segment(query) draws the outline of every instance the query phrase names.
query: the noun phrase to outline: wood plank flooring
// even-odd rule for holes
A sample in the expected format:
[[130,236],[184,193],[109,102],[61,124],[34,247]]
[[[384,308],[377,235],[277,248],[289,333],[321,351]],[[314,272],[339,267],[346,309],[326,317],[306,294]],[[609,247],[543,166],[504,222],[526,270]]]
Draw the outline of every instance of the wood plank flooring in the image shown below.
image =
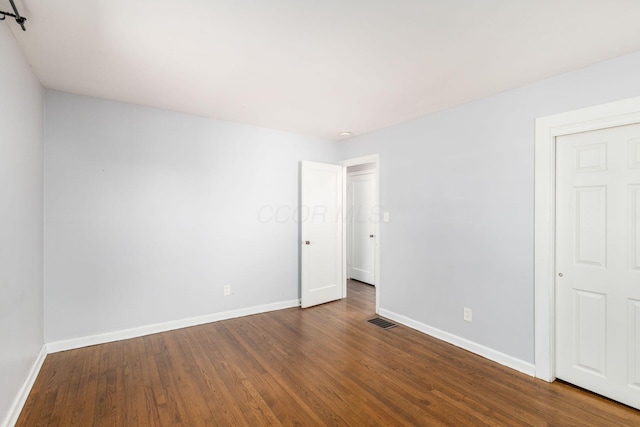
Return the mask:
[[361,426],[517,426],[522,425],[545,426],[640,426],[640,412],[560,382],[549,384],[509,369],[403,326],[384,330],[365,321],[375,315],[373,287],[355,282],[349,282],[349,298],[310,309],[288,309],[49,355],[46,360],[18,421],[17,426],[49,425],[54,426],[261,426],[265,425],[304,426],[342,425]]

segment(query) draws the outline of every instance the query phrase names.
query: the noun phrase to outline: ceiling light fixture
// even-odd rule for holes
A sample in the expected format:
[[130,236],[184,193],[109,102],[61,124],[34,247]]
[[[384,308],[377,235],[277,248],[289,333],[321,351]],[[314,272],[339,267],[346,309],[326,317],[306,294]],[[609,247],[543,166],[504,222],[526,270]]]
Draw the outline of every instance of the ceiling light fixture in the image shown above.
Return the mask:
[[6,19],[6,16],[10,16],[14,18],[15,18],[16,22],[20,25],[23,31],[27,31],[24,24],[26,20],[26,18],[22,17],[19,13],[15,5],[13,0],[9,0],[14,12],[15,13],[11,13],[2,11],[0,11],[1,18],[0,16],[0,21]]
[[346,138],[352,136],[352,132],[348,131],[342,131],[337,135],[341,138]]

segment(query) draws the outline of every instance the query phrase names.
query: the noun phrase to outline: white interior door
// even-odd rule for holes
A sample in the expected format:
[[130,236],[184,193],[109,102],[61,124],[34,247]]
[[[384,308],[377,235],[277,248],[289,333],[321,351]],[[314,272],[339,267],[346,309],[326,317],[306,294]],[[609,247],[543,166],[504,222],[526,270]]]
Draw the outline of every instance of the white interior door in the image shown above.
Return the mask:
[[301,306],[304,308],[343,298],[344,275],[343,260],[343,167],[336,165],[304,161],[301,166],[301,205],[300,214],[302,243],[301,270]]
[[634,407],[640,409],[640,125],[630,125],[564,136],[556,138],[556,292],[556,377]]
[[375,175],[371,173],[364,174],[349,174],[347,187],[348,191],[348,245],[349,277],[370,284],[374,285],[375,257],[375,246],[376,242],[374,216],[374,193]]

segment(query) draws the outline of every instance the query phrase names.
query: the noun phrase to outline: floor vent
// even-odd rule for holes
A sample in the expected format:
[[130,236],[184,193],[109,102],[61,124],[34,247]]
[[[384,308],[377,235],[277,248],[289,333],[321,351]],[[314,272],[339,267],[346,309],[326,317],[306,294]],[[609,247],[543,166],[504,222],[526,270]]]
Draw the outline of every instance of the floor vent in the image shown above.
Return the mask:
[[386,330],[397,326],[396,324],[381,318],[377,317],[368,320],[366,321]]

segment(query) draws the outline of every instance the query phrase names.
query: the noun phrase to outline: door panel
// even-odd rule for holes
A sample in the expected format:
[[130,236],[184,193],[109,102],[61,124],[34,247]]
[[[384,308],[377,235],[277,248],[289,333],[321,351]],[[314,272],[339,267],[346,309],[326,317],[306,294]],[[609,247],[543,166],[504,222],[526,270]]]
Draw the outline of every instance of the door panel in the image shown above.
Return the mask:
[[579,291],[575,291],[575,307],[576,311],[575,330],[575,340],[576,346],[575,350],[576,365],[590,373],[605,376],[606,323],[606,295],[591,292]]
[[629,204],[630,208],[629,217],[630,230],[629,251],[629,265],[632,270],[640,271],[640,186],[630,186],[629,191]]
[[628,155],[629,163],[629,168],[632,169],[636,168],[640,168],[640,138],[633,138],[629,140],[629,157]]
[[575,220],[576,228],[576,262],[581,263],[604,267],[606,254],[606,186],[596,186],[594,187],[584,187],[575,189],[575,197],[576,205],[575,210],[576,216]]
[[343,247],[342,243],[343,233],[343,212],[342,208],[343,180],[343,166],[312,162],[302,162],[301,169],[301,234],[302,238],[301,275],[301,306],[304,308],[343,298]]
[[638,384],[640,365],[640,350],[638,302],[640,298],[640,230],[640,125],[630,125],[558,137],[556,141],[556,334],[556,377],[640,409],[640,388]]
[[640,300],[629,300],[628,308],[629,312],[629,364],[628,381],[629,385],[640,392]]

